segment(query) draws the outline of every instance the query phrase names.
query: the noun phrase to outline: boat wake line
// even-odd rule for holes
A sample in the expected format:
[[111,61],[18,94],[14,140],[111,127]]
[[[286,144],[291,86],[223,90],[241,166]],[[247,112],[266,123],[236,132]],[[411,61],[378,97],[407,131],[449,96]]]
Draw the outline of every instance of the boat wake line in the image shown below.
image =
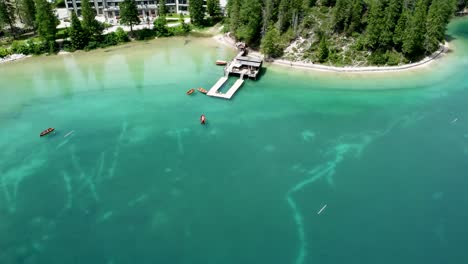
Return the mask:
[[295,262],[297,264],[304,264],[307,254],[307,244],[305,232],[303,216],[300,209],[294,199],[294,194],[312,183],[325,177],[329,184],[333,186],[333,182],[332,178],[335,173],[336,167],[343,161],[345,156],[349,153],[353,153],[358,157],[362,149],[371,142],[367,136],[361,144],[340,144],[335,147],[335,155],[334,159],[316,167],[307,173],[312,176],[298,183],[287,192],[286,199],[293,212],[294,221],[297,227],[299,243],[299,252]]
[[[307,256],[307,241],[305,231],[304,218],[300,208],[294,198],[294,194],[302,190],[309,185],[321,179],[325,179],[332,189],[334,186],[334,181],[333,177],[335,174],[337,166],[344,161],[345,157],[350,156],[354,158],[360,158],[363,151],[369,144],[378,138],[384,136],[392,130],[396,125],[401,124],[404,128],[410,120],[421,120],[416,118],[413,116],[405,116],[393,122],[385,130],[353,135],[348,135],[340,137],[335,143],[335,145],[324,155],[331,156],[330,160],[315,167],[306,173],[309,177],[302,181],[296,184],[288,190],[285,198],[293,214],[293,218],[297,228],[299,244],[299,251],[295,260],[294,264],[304,264]],[[319,211],[318,216],[325,209],[326,205]]]

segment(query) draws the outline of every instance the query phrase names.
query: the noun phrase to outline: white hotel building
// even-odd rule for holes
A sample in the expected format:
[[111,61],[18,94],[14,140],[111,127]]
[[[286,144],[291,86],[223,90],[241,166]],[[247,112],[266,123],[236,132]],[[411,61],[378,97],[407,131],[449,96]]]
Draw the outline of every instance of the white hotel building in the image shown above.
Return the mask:
[[[91,4],[94,5],[95,10],[97,15],[105,18],[105,20],[112,20],[120,16],[119,3],[124,0],[90,0]],[[135,0],[140,14],[140,18],[148,18],[152,19],[157,16],[158,10],[159,0]],[[166,4],[167,10],[171,13],[177,13],[188,14],[189,10],[189,0],[166,0]],[[78,15],[81,15],[81,0],[65,0],[66,5],[67,9],[71,12],[76,11]],[[226,6],[227,0],[220,0],[220,4],[223,9]],[[206,5],[206,0],[204,0],[204,1]]]

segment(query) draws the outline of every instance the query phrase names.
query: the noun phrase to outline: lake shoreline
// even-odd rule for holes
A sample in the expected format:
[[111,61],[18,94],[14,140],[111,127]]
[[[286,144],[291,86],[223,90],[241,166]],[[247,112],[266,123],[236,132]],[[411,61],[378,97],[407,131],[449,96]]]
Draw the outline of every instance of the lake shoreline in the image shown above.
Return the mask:
[[[360,67],[346,66],[344,67],[330,66],[301,61],[293,61],[281,59],[275,59],[269,62],[274,65],[298,69],[303,69],[326,72],[353,73],[379,73],[403,71],[418,69],[425,67],[434,62],[441,59],[444,55],[448,53],[450,49],[449,43],[445,42],[437,51],[432,54],[417,62],[398,66],[372,66]],[[235,40],[231,38],[228,34],[224,34],[212,37],[218,42],[233,48],[235,49]],[[251,52],[252,55],[259,57],[264,57],[261,53],[257,51]]]

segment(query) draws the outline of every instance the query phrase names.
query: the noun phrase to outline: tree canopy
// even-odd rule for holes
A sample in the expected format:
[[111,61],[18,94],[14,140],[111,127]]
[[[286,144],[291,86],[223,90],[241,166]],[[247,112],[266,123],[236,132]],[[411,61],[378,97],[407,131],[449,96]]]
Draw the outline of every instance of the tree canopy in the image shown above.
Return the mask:
[[217,17],[221,15],[221,11],[220,4],[219,0],[208,0],[206,1],[207,9],[207,13],[212,17]]
[[82,23],[82,28],[87,36],[87,38],[88,38],[94,41],[102,35],[103,28],[100,22],[95,19],[96,15],[96,11],[95,10],[91,5],[90,0],[81,0],[82,20],[81,25]]
[[58,26],[59,22],[58,18],[55,16],[52,5],[46,0],[36,0],[35,5],[36,3],[36,22],[37,30],[39,34],[45,41],[49,43],[50,50],[52,50],[55,45],[55,38],[57,30],[56,27]]
[[[230,0],[227,5],[228,17],[225,21],[227,27],[238,40],[244,41],[251,46],[261,45],[266,50],[270,50],[264,45],[270,44],[272,36],[276,38],[278,33],[283,41],[295,40],[299,37],[310,40],[312,46],[308,50],[313,51],[315,59],[336,58],[336,52],[340,52],[347,43],[339,40],[349,39],[348,43],[356,50],[366,50],[385,56],[396,53],[401,54],[410,60],[433,52],[443,40],[446,27],[457,6],[459,9],[465,6],[468,0],[262,0]],[[277,32],[271,30],[271,26],[276,28]],[[324,40],[318,32],[323,32]]]
[[36,23],[35,19],[36,13],[36,7],[34,1],[35,0],[21,0],[20,2],[19,0],[20,6],[20,12],[23,22],[27,27],[35,29],[36,27]]
[[81,23],[77,16],[75,12],[71,12],[71,25],[69,29],[69,33],[71,41],[71,44],[74,49],[83,49],[87,44],[87,36],[85,32],[82,27]]
[[0,0],[0,27],[2,27],[6,25],[8,25],[10,29],[10,31],[14,33],[15,13],[15,6],[14,6],[12,1],[10,0]]
[[204,21],[204,17],[205,11],[203,5],[203,0],[191,0],[190,2],[189,9],[191,21],[193,25],[199,26],[203,25]]
[[159,16],[165,16],[168,12],[166,5],[166,0],[159,0],[159,4],[158,9]]
[[140,23],[140,19],[138,15],[138,11],[137,6],[135,0],[124,0],[124,1],[120,3],[119,8],[120,6],[120,22],[121,24],[130,26],[132,33],[133,31],[133,25],[139,24]]

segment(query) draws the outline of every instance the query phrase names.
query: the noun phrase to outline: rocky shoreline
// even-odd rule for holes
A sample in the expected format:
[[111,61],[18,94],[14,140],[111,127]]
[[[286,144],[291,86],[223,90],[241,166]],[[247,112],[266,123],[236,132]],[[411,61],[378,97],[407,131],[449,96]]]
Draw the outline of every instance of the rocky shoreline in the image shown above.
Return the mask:
[[[347,66],[343,67],[329,66],[321,64],[315,64],[310,62],[300,61],[293,61],[282,59],[276,59],[267,61],[273,64],[295,68],[309,69],[314,70],[334,72],[360,73],[379,72],[401,71],[406,70],[422,67],[440,58],[449,51],[449,45],[446,41],[436,52],[420,61],[408,64],[396,66]],[[228,34],[219,35],[214,37],[217,41],[231,47],[235,48],[235,40]],[[257,55],[261,55],[257,52],[252,52]]]
[[3,63],[19,60],[25,58],[29,57],[32,55],[17,54],[13,54],[8,56],[7,56],[3,58],[0,58],[0,64]]

